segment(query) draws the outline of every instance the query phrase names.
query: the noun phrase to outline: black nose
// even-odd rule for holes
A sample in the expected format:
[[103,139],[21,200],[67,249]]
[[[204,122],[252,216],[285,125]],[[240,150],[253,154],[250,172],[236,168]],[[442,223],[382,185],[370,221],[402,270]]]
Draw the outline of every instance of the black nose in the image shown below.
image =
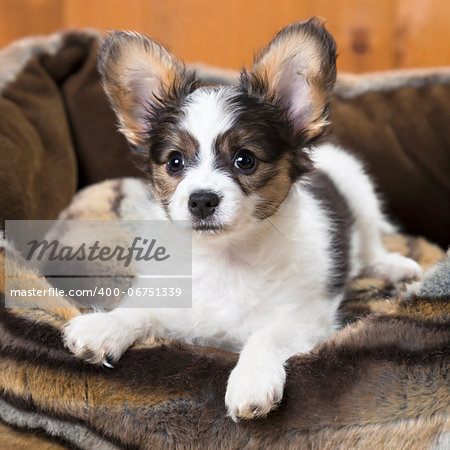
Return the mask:
[[219,197],[215,193],[206,191],[198,191],[191,194],[189,198],[188,205],[189,209],[193,215],[199,218],[204,219],[209,216],[213,214],[220,201]]

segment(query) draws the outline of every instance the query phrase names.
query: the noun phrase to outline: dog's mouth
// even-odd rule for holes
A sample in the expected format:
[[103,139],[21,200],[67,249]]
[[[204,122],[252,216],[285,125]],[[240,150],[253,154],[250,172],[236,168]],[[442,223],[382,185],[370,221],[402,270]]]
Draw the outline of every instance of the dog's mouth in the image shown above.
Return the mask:
[[211,218],[196,220],[192,220],[191,225],[192,230],[197,233],[202,234],[207,234],[211,235],[218,234],[222,232],[226,231],[227,227],[222,223],[215,220],[211,217]]
[[225,227],[220,225],[206,224],[193,224],[192,226],[192,230],[201,234],[211,234],[209,235],[216,234],[225,231]]

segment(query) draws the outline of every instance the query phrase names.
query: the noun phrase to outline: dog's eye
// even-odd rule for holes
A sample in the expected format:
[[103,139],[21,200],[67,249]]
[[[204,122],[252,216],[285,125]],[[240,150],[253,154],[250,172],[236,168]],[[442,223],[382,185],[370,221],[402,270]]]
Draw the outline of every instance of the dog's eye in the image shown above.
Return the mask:
[[248,174],[254,171],[256,164],[256,158],[254,154],[248,150],[244,150],[239,152],[236,156],[234,160],[234,166],[238,169]]
[[173,152],[170,156],[170,157],[167,163],[167,167],[169,172],[172,173],[176,173],[180,171],[184,168],[184,162],[183,155],[179,152]]

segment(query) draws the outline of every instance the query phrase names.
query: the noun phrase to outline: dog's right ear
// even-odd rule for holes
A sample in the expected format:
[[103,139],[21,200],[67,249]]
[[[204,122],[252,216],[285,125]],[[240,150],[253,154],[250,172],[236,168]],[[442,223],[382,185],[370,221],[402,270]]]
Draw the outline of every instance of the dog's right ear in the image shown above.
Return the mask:
[[133,146],[138,147],[142,145],[146,134],[150,129],[150,122],[152,111],[159,103],[165,92],[172,90],[185,72],[184,65],[161,45],[146,36],[133,32],[115,31],[109,33],[99,52],[98,68],[102,78],[104,88],[110,100],[119,122],[119,129]]

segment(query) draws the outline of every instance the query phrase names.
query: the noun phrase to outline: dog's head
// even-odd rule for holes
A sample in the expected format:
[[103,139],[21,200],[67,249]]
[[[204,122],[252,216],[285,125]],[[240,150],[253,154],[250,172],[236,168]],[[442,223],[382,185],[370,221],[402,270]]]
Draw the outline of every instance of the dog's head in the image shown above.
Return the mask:
[[105,88],[118,118],[120,129],[141,161],[169,218],[189,220],[194,230],[211,234],[242,229],[251,224],[265,219],[274,214],[289,192],[293,183],[311,167],[306,148],[321,135],[327,123],[327,108],[336,77],[336,50],[334,40],[317,18],[285,27],[256,58],[251,71],[243,71],[236,85],[210,86],[202,84],[193,73],[163,47],[146,36],[130,32],[111,32],[100,51],[99,66]]

